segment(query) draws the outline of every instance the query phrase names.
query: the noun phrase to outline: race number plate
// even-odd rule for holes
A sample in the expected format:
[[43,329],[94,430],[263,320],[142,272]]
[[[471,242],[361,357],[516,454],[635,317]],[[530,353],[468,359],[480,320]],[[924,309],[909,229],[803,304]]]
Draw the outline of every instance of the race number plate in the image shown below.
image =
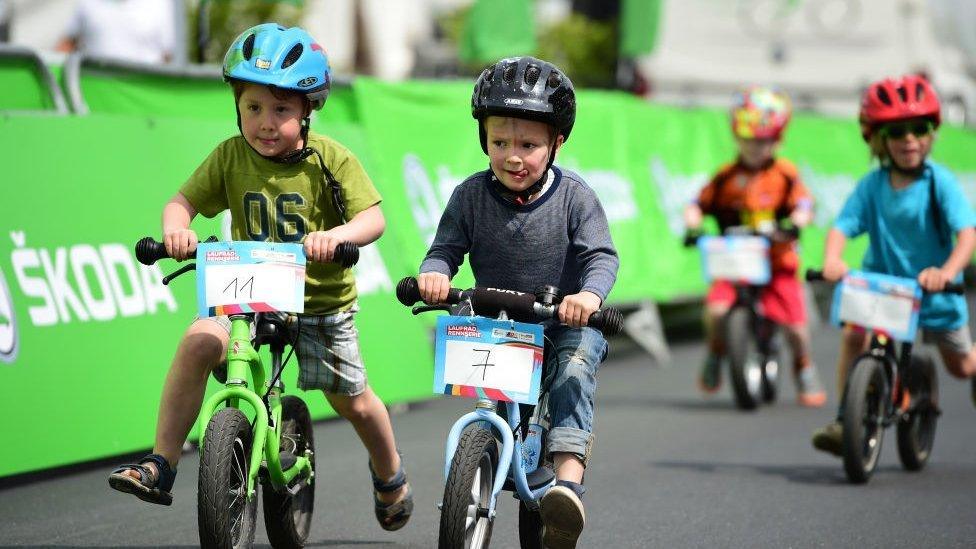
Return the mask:
[[306,260],[302,245],[290,243],[234,242],[199,243],[197,250],[197,292],[198,314],[202,317],[207,317],[241,313],[282,311],[300,313],[304,311],[304,293]]
[[536,405],[539,397],[543,359],[543,329],[540,325],[465,316],[442,316],[438,318],[435,340],[435,360],[434,393]]
[[917,330],[922,293],[921,289],[914,279],[864,272],[852,271],[836,286],[831,311],[831,321],[835,324],[847,323],[863,327],[867,329],[884,331],[893,339],[903,341],[914,341]]
[[698,246],[701,252],[703,274],[707,282],[719,280],[760,285],[768,283],[770,279],[769,244],[765,238],[754,236],[706,236],[698,239]]

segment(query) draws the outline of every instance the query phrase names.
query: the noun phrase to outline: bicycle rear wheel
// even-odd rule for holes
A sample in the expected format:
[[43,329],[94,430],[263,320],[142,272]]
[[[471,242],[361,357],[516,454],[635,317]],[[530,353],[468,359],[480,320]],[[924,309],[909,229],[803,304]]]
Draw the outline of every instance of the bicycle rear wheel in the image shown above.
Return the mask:
[[480,549],[488,547],[493,525],[493,518],[488,516],[487,511],[490,503],[498,459],[497,443],[493,432],[484,425],[476,423],[465,428],[461,435],[450,469],[445,488],[439,531],[439,549]]
[[756,408],[761,399],[762,381],[762,371],[761,358],[753,328],[753,312],[745,307],[739,306],[733,308],[726,317],[726,345],[728,349],[731,382],[736,404],[740,409],[751,410]]
[[[304,546],[308,536],[314,507],[314,478],[308,482],[294,495],[286,491],[278,492],[266,486],[263,492],[264,521],[271,545],[276,548],[299,548]],[[311,458],[313,474],[315,468],[313,430],[309,411],[304,401],[295,396],[288,395],[281,398],[282,412],[281,416],[282,426],[280,452],[299,457],[307,455]]]
[[855,363],[848,380],[845,396],[845,408],[842,422],[843,426],[842,444],[844,468],[849,480],[854,483],[866,483],[876,467],[883,439],[885,408],[889,393],[887,382],[882,363],[875,358],[865,357]]
[[931,358],[913,356],[911,367],[905,376],[905,388],[910,391],[913,404],[913,410],[899,419],[897,426],[897,439],[899,456],[904,469],[916,472],[924,467],[930,455],[934,442],[938,412],[935,404],[938,402],[938,376]]
[[543,526],[540,512],[531,510],[523,502],[519,501],[519,508],[518,527],[520,546],[521,549],[543,549],[542,540]]
[[247,498],[248,466],[252,448],[252,428],[246,416],[237,408],[223,408],[213,415],[206,429],[200,462],[198,485],[198,524],[201,547],[222,549],[250,547],[253,542],[256,520],[257,497]]

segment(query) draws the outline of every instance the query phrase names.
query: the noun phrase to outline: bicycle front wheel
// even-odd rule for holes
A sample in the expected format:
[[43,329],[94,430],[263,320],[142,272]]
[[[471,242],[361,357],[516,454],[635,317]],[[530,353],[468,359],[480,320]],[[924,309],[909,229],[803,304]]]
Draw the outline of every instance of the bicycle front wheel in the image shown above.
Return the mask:
[[450,469],[445,489],[439,529],[439,549],[482,549],[488,547],[494,520],[488,515],[498,458],[497,442],[491,430],[483,425],[475,423],[465,428],[461,435]]
[[910,392],[914,409],[899,419],[897,426],[897,437],[899,456],[905,470],[914,471],[922,469],[930,456],[934,441],[938,412],[936,406],[938,399],[938,377],[935,367],[930,358],[912,356],[912,365],[905,377],[905,388]]
[[[287,491],[276,492],[268,486],[263,489],[264,520],[270,543],[274,548],[303,548],[309,533],[314,504],[314,482],[309,481],[293,495]],[[313,430],[309,411],[304,401],[295,396],[288,395],[281,399],[282,412],[281,416],[282,428],[281,432],[280,449],[288,458],[309,455],[312,460],[312,473],[315,469]],[[289,460],[283,459],[283,463]]]
[[250,547],[253,543],[256,521],[257,497],[247,498],[248,466],[252,449],[252,428],[246,416],[237,408],[223,408],[213,415],[207,427],[200,462],[198,485],[198,524],[201,547],[222,549]]
[[886,402],[889,394],[886,377],[882,363],[874,358],[867,357],[856,362],[848,380],[845,396],[845,403],[842,444],[844,468],[849,480],[854,483],[864,483],[869,480],[877,464],[882,445]]
[[753,312],[745,307],[739,306],[732,309],[726,317],[726,343],[729,358],[731,383],[736,403],[739,408],[745,410],[751,410],[756,408],[761,399],[762,381],[762,359],[760,355],[753,326]]

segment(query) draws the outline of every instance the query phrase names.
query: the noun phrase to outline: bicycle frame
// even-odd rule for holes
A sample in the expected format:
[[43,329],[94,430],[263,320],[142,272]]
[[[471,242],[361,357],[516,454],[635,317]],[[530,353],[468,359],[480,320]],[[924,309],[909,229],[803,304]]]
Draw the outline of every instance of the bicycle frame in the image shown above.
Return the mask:
[[[254,410],[253,439],[248,470],[247,486],[248,500],[256,495],[255,484],[263,459],[267,465],[268,478],[276,490],[284,488],[298,475],[307,473],[309,483],[313,480],[312,464],[308,456],[298,456],[295,464],[286,471],[282,470],[279,456],[281,429],[281,381],[271,388],[267,396],[267,403],[252,389],[248,386],[247,377],[249,371],[254,388],[265,387],[267,382],[261,357],[251,343],[251,328],[254,318],[249,315],[230,315],[231,329],[227,354],[227,381],[224,388],[208,399],[201,409],[201,419],[200,446],[202,451],[205,444],[204,435],[207,425],[221,403],[226,401],[228,407],[240,408],[240,401],[245,401]],[[273,375],[282,368],[280,354],[273,354]]]
[[503,441],[488,511],[490,518],[494,518],[498,494],[501,492],[511,470],[517,495],[531,510],[538,510],[539,500],[554,481],[554,479],[536,490],[532,490],[528,483],[527,474],[522,465],[522,446],[521,435],[517,436],[513,434],[520,422],[519,406],[513,402],[506,406],[507,423],[497,413],[497,402],[489,399],[479,399],[475,410],[463,416],[456,421],[449,432],[446,451],[445,478],[449,476],[451,463],[458,446],[462,431],[470,424],[482,421],[489,422]]

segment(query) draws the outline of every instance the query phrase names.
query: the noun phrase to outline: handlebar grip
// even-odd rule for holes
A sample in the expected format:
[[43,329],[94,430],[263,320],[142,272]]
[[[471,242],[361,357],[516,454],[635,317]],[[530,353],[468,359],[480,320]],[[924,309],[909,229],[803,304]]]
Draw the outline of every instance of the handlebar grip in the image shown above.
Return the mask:
[[623,315],[619,310],[613,307],[607,307],[596,312],[591,315],[588,320],[587,325],[599,330],[607,337],[615,335],[619,333],[623,326]]
[[[398,301],[405,306],[411,306],[419,302],[423,301],[419,291],[419,285],[416,278],[408,276],[399,281],[396,288],[396,294]],[[456,304],[460,302],[461,298],[461,289],[451,287],[449,291],[446,303],[451,304]]]
[[808,281],[824,281],[823,271],[815,269],[807,269],[805,273],[805,279]]
[[683,238],[683,246],[689,248],[697,246],[698,239],[703,235],[698,232],[690,232],[686,232]]
[[962,295],[965,293],[965,287],[964,283],[950,282],[945,285],[945,287],[942,292],[944,293]]
[[358,263],[360,256],[359,246],[352,242],[342,242],[336,246],[333,258],[333,262],[338,264],[344,268],[349,268]]
[[161,259],[168,258],[169,256],[163,243],[156,241],[151,237],[144,237],[138,241],[135,247],[135,252],[137,260],[144,265],[151,266]]

